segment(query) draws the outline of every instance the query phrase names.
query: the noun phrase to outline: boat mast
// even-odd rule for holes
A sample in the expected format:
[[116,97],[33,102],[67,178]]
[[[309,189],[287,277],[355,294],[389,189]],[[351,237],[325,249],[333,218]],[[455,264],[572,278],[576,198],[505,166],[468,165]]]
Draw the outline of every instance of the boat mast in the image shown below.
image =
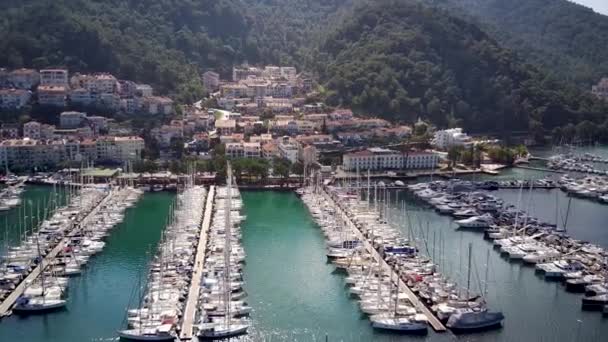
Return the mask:
[[483,297],[484,301],[487,296],[488,290],[488,284],[489,268],[490,252],[489,248],[487,251],[486,262],[486,268],[484,286]]
[[568,202],[566,216],[564,222],[564,231],[568,232],[567,231],[567,224],[569,216],[570,209],[572,200],[572,197],[569,197],[569,201]]
[[467,292],[467,296],[466,300],[468,300],[470,297],[470,290],[471,270],[471,261],[472,247],[472,243],[469,243],[468,254],[468,266],[467,285],[467,289],[466,294]]
[[230,311],[230,297],[231,292],[230,271],[231,238],[231,200],[232,172],[231,165],[228,161],[227,166],[227,195],[225,205],[225,236],[224,257],[225,261],[224,278],[224,291],[225,317],[226,327],[229,331],[231,318]]
[[368,167],[367,174],[367,194],[366,192],[367,198],[367,203],[368,211],[370,208],[370,172]]
[[395,305],[395,309],[394,313],[396,317],[398,313],[398,306],[399,286],[400,278],[398,273],[393,269],[392,269],[396,276],[396,287],[394,305]]
[[377,182],[375,182],[374,185],[374,211],[378,212],[378,195]]

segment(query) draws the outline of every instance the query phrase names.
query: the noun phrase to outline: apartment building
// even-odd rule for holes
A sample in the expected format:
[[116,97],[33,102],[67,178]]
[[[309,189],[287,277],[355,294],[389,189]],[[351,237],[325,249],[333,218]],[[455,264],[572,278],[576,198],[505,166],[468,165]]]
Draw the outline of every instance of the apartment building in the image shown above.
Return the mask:
[[65,129],[72,129],[80,127],[84,123],[87,118],[87,114],[82,112],[68,111],[60,113],[60,128]]
[[64,69],[41,69],[40,72],[40,85],[45,86],[59,86],[69,88],[68,70]]
[[292,163],[296,163],[298,160],[298,143],[294,140],[288,137],[284,137],[279,140],[278,145],[278,149],[279,155],[283,158],[288,159]]
[[41,133],[41,126],[43,125],[38,122],[34,121],[26,122],[23,126],[23,137],[36,140],[40,139]]
[[97,160],[101,161],[110,162],[119,162],[136,160],[141,158],[141,152],[145,146],[143,138],[132,136],[121,137],[107,136],[97,138],[96,143]]
[[366,170],[375,171],[409,169],[431,169],[436,167],[439,161],[439,157],[436,153],[423,151],[413,151],[404,153],[392,150],[379,148],[369,148],[369,149],[352,153],[345,154],[343,157],[343,169],[346,171],[362,171]]
[[26,105],[29,101],[31,97],[31,91],[24,89],[0,89],[0,108],[9,109],[19,109]]
[[231,142],[225,144],[225,153],[228,158],[260,158],[262,155],[262,149],[260,143],[254,142]]
[[66,104],[67,92],[66,87],[62,86],[44,85],[39,85],[37,89],[38,99],[38,103],[41,105],[47,105],[51,106],[64,107]]
[[38,71],[31,69],[25,69],[23,68],[14,70],[8,73],[7,78],[7,82],[10,86],[15,88],[28,90],[32,89],[37,86],[40,82],[40,75]]
[[451,147],[456,146],[467,146],[472,144],[472,139],[465,133],[464,133],[462,128],[451,128],[453,129],[440,130],[435,132],[434,138],[432,139],[431,144],[439,149],[447,150]]

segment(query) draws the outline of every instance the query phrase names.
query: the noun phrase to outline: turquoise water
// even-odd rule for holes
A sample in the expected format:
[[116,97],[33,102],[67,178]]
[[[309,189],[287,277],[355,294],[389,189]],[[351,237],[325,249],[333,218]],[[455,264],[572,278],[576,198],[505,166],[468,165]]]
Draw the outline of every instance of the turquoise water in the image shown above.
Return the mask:
[[[493,249],[491,242],[484,240],[482,232],[464,231],[458,230],[452,219],[438,214],[426,205],[420,202],[404,191],[398,191],[399,201],[406,201],[412,229],[422,251],[434,257],[433,259],[442,266],[442,273],[449,275],[459,284],[466,285],[468,255],[467,250],[470,242],[473,250],[472,289],[479,293],[487,287],[488,293],[486,297],[491,308],[504,311],[506,318],[503,330],[458,337],[467,341],[604,341],[608,335],[608,320],[602,317],[601,313],[581,311],[581,295],[567,293],[559,282],[547,282],[540,276],[536,274],[533,267],[524,266],[521,262],[511,262]],[[593,235],[599,239],[605,236],[603,226],[599,222],[606,222],[606,211],[596,207],[596,203],[576,199],[577,214],[571,213],[571,223],[580,223],[579,231],[571,231],[576,236],[583,233]],[[540,192],[534,191],[534,205],[531,211],[542,217],[551,218],[555,209],[550,205],[555,203],[553,192],[545,191]],[[397,205],[393,204],[393,213],[396,222],[401,221],[401,230],[407,235],[408,229],[407,220],[399,219],[402,212],[396,209]],[[517,191],[504,191],[496,193],[510,202],[517,198]],[[487,284],[485,280],[486,264],[489,273]],[[597,242],[603,245],[608,244],[608,239]],[[489,250],[489,264],[485,261]]]
[[[376,333],[359,310],[356,303],[348,297],[342,274],[336,273],[333,266],[326,263],[323,237],[296,196],[289,193],[257,192],[244,192],[243,196],[247,218],[243,225],[243,243],[248,255],[245,275],[249,303],[254,308],[250,341],[324,341],[326,333],[329,341],[381,341],[414,340],[442,341],[455,339],[465,341],[603,341],[608,334],[608,321],[599,314],[580,311],[580,295],[566,293],[559,283],[546,282],[530,268],[501,257],[479,233],[458,231],[450,218],[439,215],[401,190],[397,195],[400,201],[406,201],[411,225],[406,225],[407,220],[394,202],[392,213],[394,222],[401,222],[404,235],[410,228],[417,239],[421,250],[433,257],[442,267],[442,272],[464,286],[466,282],[467,249],[470,242],[473,249],[472,291],[481,292],[487,287],[487,299],[491,307],[503,311],[507,317],[503,330],[456,337],[450,333],[442,334],[431,333],[425,338]],[[580,202],[572,206],[597,212],[596,204]],[[584,215],[575,214],[572,219],[573,223],[585,220]],[[601,229],[593,222],[589,222],[587,230],[597,231]],[[488,282],[485,281],[486,259],[489,250]],[[553,197],[551,191],[534,195]],[[511,193],[499,193],[508,200]],[[549,203],[539,197],[535,201]],[[538,206],[536,210],[543,211],[544,207]],[[603,220],[600,214],[596,220]]]
[[[400,223],[404,233],[413,232],[423,253],[429,253],[442,267],[442,272],[449,275],[461,284],[465,285],[468,243],[473,244],[472,288],[476,291],[485,287],[486,254],[489,249],[488,300],[492,308],[503,310],[506,316],[504,329],[497,331],[456,337],[449,333],[437,334],[431,331],[427,337],[410,337],[376,332],[359,310],[356,301],[349,298],[342,275],[326,262],[324,241],[321,231],[312,220],[302,202],[293,193],[271,192],[242,192],[246,220],[242,223],[243,245],[247,254],[247,262],[244,268],[245,286],[249,296],[247,300],[252,307],[252,327],[245,341],[327,341],[438,341],[594,341],[604,341],[608,335],[608,319],[602,319],[601,314],[580,311],[580,295],[566,293],[560,283],[546,282],[534,273],[534,269],[503,259],[479,233],[458,231],[450,218],[439,215],[404,191],[395,191],[391,196],[407,203],[410,225],[397,204],[393,204],[393,220]],[[117,339],[115,331],[122,327],[125,310],[141,273],[145,279],[148,254],[158,242],[173,196],[166,193],[145,194],[136,207],[128,210],[124,222],[113,231],[103,252],[91,260],[82,276],[72,279],[69,288],[69,303],[66,311],[43,316],[20,318],[12,316],[0,321],[0,341],[66,341],[104,341]],[[606,207],[590,201],[575,198],[572,203],[569,230],[574,236],[591,240],[608,247],[605,223],[608,218]],[[531,211],[551,222],[555,216],[555,196],[562,208],[568,203],[564,194],[557,191],[534,191]],[[518,191],[504,190],[495,193],[509,201],[516,200]]]
[[[249,295],[248,302],[253,307],[252,326],[248,341],[325,341],[326,335],[328,341],[403,341],[404,336],[375,332],[368,321],[360,312],[356,301],[349,298],[344,281],[344,275],[335,271],[335,267],[326,261],[324,240],[321,231],[312,220],[300,199],[293,193],[265,192],[242,192],[247,219],[242,226],[243,245],[247,254],[247,263],[244,268],[245,286]],[[430,338],[437,341],[450,339],[448,335],[438,335],[431,333]],[[425,339],[412,337],[411,340],[421,340]]]
[[145,194],[135,207],[127,210],[124,221],[114,229],[108,239],[104,250],[90,260],[81,276],[71,279],[69,285],[67,310],[46,315],[21,318],[13,315],[0,321],[0,341],[51,342],[109,341],[117,338],[116,331],[121,328],[130,298],[141,274],[144,282],[146,278],[146,268],[149,258],[149,251],[154,249],[159,240],[173,195],[165,193]]

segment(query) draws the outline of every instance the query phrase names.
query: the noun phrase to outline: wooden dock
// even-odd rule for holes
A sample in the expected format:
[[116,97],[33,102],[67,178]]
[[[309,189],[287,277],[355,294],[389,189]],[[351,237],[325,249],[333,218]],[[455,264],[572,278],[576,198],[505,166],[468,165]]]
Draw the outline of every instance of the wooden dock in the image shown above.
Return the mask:
[[207,195],[204,215],[201,227],[195,260],[195,266],[192,274],[192,278],[185,307],[179,339],[182,340],[189,340],[193,338],[193,329],[195,322],[199,295],[206,250],[208,230],[210,226],[214,200],[215,186],[211,186]]
[[94,208],[75,225],[72,229],[45,257],[42,262],[35,267],[26,278],[22,280],[18,286],[13,291],[0,305],[0,318],[11,314],[11,309],[15,302],[24,292],[28,284],[34,281],[43,271],[43,267],[46,268],[51,262],[63,249],[70,237],[88,222],[88,221],[111,196],[112,192],[110,191]]
[[[323,190],[325,198],[329,200],[339,212],[343,219],[350,227],[360,241],[362,241],[367,250],[381,267],[386,274],[391,274],[393,270],[380,255],[378,252],[356,226],[340,206],[336,204],[330,196]],[[408,297],[411,302],[416,308],[420,309],[427,318],[429,323],[436,332],[446,332],[447,328],[443,324],[420,300],[404,282],[399,276],[398,283],[399,289],[403,291]]]

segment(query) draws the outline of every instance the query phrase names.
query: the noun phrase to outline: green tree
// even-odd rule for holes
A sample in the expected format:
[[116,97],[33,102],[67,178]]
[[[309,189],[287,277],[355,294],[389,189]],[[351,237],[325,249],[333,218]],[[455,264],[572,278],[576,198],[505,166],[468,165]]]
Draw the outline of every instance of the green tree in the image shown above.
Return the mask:
[[272,162],[274,175],[283,178],[288,178],[289,176],[291,164],[290,161],[284,158],[275,157]]
[[447,158],[450,164],[449,166],[454,167],[458,161],[460,157],[462,152],[462,148],[458,146],[452,146],[448,149]]

